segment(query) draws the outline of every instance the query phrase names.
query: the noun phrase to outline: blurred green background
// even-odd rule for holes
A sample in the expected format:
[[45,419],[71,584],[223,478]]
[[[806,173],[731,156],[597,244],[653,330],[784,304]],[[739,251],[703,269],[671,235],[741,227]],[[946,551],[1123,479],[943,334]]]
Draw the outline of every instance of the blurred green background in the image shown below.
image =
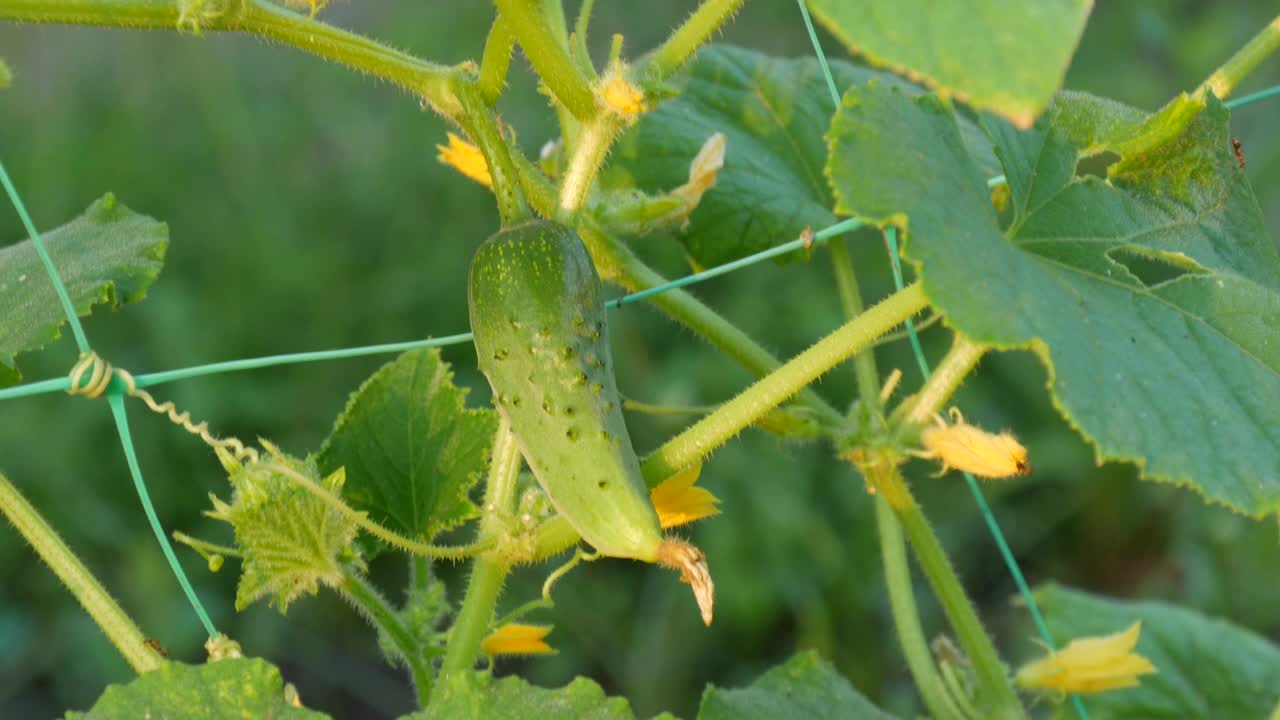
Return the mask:
[[[0,93],[0,154],[41,228],[60,225],[109,189],[130,207],[169,223],[172,239],[165,270],[145,303],[90,318],[86,327],[100,354],[139,373],[234,358],[403,340],[466,330],[465,272],[471,251],[497,227],[489,192],[436,164],[434,145],[443,141],[445,125],[406,94],[339,67],[248,37],[2,25],[0,54],[14,70],[14,87]],[[587,673],[645,717],[663,709],[691,717],[704,684],[739,685],[801,648],[817,648],[870,697],[900,713],[919,710],[885,605],[872,510],[859,479],[824,448],[793,446],[751,430],[711,458],[702,479],[723,501],[724,516],[697,525],[691,536],[708,554],[720,590],[714,627],[703,630],[687,592],[669,573],[604,561],[575,571],[558,586],[558,609],[537,619],[555,624],[556,657],[498,665],[550,686]],[[957,399],[972,422],[1017,430],[1037,466],[1032,479],[987,486],[998,516],[1032,584],[1050,579],[1114,596],[1168,599],[1280,638],[1280,584],[1270,582],[1280,564],[1276,527],[1205,507],[1189,492],[1137,481],[1132,466],[1095,466],[1091,450],[1053,411],[1044,392],[1045,372],[1027,352],[991,356]],[[203,636],[144,521],[104,405],[54,394],[0,405],[0,468],[43,511],[150,635],[181,660],[200,661]],[[392,717],[412,707],[405,677],[384,664],[367,627],[330,592],[297,602],[286,619],[264,606],[233,613],[235,563],[213,576],[191,552],[179,551],[220,628],[281,667],[308,705],[344,718]],[[131,671],[12,529],[0,525],[0,717],[47,717],[90,705],[107,683],[128,681]],[[1274,2],[1182,2],[1099,3],[1065,85],[1152,109],[1197,83],[1274,15]],[[158,390],[222,434],[270,438],[295,455],[316,449],[351,392],[384,358],[293,366],[186,381]],[[611,317],[620,385],[628,396],[652,402],[701,405],[726,399],[749,381],[748,375],[646,306],[633,306]],[[764,264],[694,290],[785,358],[841,322],[825,254],[807,263]],[[1008,576],[962,484],[913,463],[919,495],[1011,663],[1037,652]],[[225,527],[202,517],[209,491],[226,494],[226,482],[208,449],[137,405],[131,409],[141,463],[166,526],[226,540]],[[477,57],[492,14],[487,3],[338,3],[324,12],[326,20],[444,63]],[[1280,225],[1280,100],[1240,110],[1232,122],[1273,236]],[[656,44],[695,2],[597,3],[593,46],[599,59],[612,32],[625,32],[630,55]],[[811,54],[795,4],[755,0],[724,33],[721,40],[784,56]],[[552,113],[519,59],[501,108],[531,154],[553,133]],[[871,237],[853,243],[868,296],[889,290],[883,247]],[[20,358],[27,380],[63,375],[76,357],[67,338],[45,352]],[[630,416],[637,448],[652,448],[681,426],[676,420]],[[468,346],[445,351],[478,404],[488,400]],[[376,582],[397,598],[406,573],[398,557],[373,562]],[[842,366],[817,387],[839,405],[852,397],[852,371]],[[504,607],[533,597],[547,567],[519,572]],[[881,368],[901,367],[916,384],[905,343],[877,350]],[[1272,57],[1239,94],[1280,82],[1280,58]],[[13,211],[0,212],[0,245],[24,238]],[[655,260],[670,274],[685,272],[673,247],[655,247]],[[929,355],[939,358],[948,338],[937,327],[924,334]],[[942,629],[935,605],[923,601],[930,631]],[[444,567],[455,595],[462,569]],[[832,57],[848,54],[824,34]]]

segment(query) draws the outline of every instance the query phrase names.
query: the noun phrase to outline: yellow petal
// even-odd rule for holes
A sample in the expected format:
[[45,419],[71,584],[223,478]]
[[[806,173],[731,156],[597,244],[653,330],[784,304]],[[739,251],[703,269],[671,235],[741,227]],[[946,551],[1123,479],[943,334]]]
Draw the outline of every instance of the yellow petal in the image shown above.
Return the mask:
[[605,79],[600,89],[600,95],[606,106],[622,116],[632,116],[645,111],[643,92],[627,81],[621,73],[613,72]]
[[665,529],[689,523],[719,513],[717,506],[719,500],[713,494],[704,488],[694,486],[700,475],[701,464],[699,463],[670,477],[652,489],[650,493],[651,500],[657,512],[661,527]]
[[688,182],[674,189],[671,194],[682,197],[688,204],[688,213],[698,206],[704,193],[716,184],[719,170],[724,166],[727,142],[724,133],[716,132],[707,139],[691,163]]
[[1139,676],[1158,672],[1147,658],[1133,652],[1140,634],[1140,622],[1136,622],[1124,631],[1104,636],[1075,639],[1060,651],[1052,652],[1046,657],[1027,664],[1017,673],[1016,682],[1024,688],[1075,693],[1092,693],[1137,686]]
[[490,655],[516,655],[551,654],[555,652],[543,639],[553,630],[550,626],[543,626],[509,623],[500,628],[483,640],[482,645],[483,652]]
[[483,155],[477,147],[451,132],[448,135],[448,146],[437,145],[439,161],[454,168],[467,177],[488,187],[492,187],[492,178]]
[[996,479],[1029,474],[1031,470],[1026,450],[1011,433],[990,433],[967,423],[954,407],[951,414],[952,424],[948,424],[938,418],[935,425],[924,430],[921,434],[921,442],[926,450],[921,456],[940,460],[943,466],[942,472],[952,469],[966,471],[980,477]]

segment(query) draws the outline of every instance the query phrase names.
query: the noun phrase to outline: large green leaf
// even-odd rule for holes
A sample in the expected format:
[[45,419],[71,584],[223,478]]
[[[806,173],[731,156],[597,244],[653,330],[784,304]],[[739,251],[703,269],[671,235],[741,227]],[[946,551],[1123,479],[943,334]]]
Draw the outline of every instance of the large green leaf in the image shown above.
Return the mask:
[[1023,127],[1029,127],[1059,87],[1082,34],[1092,4],[1091,0],[1041,0],[1009,3],[996,0],[808,0],[817,18],[853,51],[866,57],[873,65],[887,67],[944,94],[957,97],[979,108],[991,109]]
[[[81,216],[41,236],[79,315],[88,315],[95,304],[106,304],[112,307],[142,299],[162,268],[168,244],[167,225],[130,210],[108,193],[91,204]],[[59,329],[67,319],[31,239],[0,249],[0,388],[14,384],[22,377],[13,361],[17,354],[41,348],[59,337]]]
[[156,670],[145,673],[125,685],[110,685],[87,713],[67,712],[66,720],[137,720],[141,718],[181,718],[185,720],[243,720],[247,718],[270,718],[274,720],[324,720],[328,715],[293,705],[291,699],[297,702],[297,692],[284,686],[279,670],[262,659],[235,658],[199,665],[170,662]]
[[[1231,150],[1225,109],[1215,100],[1181,99],[1153,121],[1151,135],[1134,135],[1132,123],[1123,123],[1127,153],[1106,180],[1073,176],[1076,158],[1083,152],[1086,107],[1065,97],[1032,132],[1018,132],[993,117],[988,124],[1008,176],[1014,209],[1007,231],[1002,231],[980,172],[964,147],[952,114],[934,97],[911,99],[892,87],[870,86],[850,92],[832,129],[833,150],[828,168],[842,210],[876,223],[898,223],[910,232],[904,255],[918,264],[926,293],[954,327],[977,341],[1000,347],[1033,347],[1051,371],[1050,388],[1062,413],[1096,445],[1097,458],[1135,461],[1149,478],[1189,486],[1206,497],[1255,516],[1280,509],[1280,352],[1280,257],[1266,233],[1254,195]],[[1106,145],[1108,132],[1094,133],[1092,144]],[[1199,103],[1193,114],[1184,105]]]
[[1091,717],[1124,720],[1183,720],[1229,718],[1265,718],[1280,702],[1280,649],[1256,634],[1225,621],[1209,618],[1196,612],[1156,602],[1122,602],[1052,585],[1035,592],[1053,636],[1063,645],[1072,638],[1107,634],[1123,630],[1137,620],[1142,620],[1141,638],[1135,651],[1151,660],[1158,674],[1142,676],[1140,687],[1102,693],[1084,700]]
[[[822,172],[828,150],[823,138],[833,113],[833,102],[816,59],[785,60],[730,46],[711,46],[700,51],[677,81],[681,94],[648,114],[620,140],[613,154],[608,177],[609,185],[635,185],[649,192],[666,192],[688,181],[689,164],[709,136],[720,131],[727,137],[726,159],[715,186],[703,197],[680,238],[692,259],[701,266],[717,265],[794,239],[808,226],[818,230],[837,221],[830,209],[835,203]],[[920,93],[919,89],[898,79],[841,61],[830,64],[836,86],[842,90],[877,77]],[[984,134],[970,123],[963,124],[979,158],[985,156],[993,174],[998,173]]]
[[737,689],[707,688],[702,699],[698,720],[876,720],[887,720],[894,717],[881,710],[860,694],[838,673],[813,651],[796,654],[784,664],[769,670],[748,687]]
[[400,720],[431,720],[447,718],[482,718],[489,720],[630,720],[635,718],[626,699],[619,697],[607,697],[598,684],[580,676],[564,687],[552,689],[534,686],[517,676],[510,676],[495,680],[487,674],[456,675],[445,680],[433,699],[429,709],[406,716]]
[[408,536],[429,538],[474,516],[477,511],[467,494],[486,466],[490,444],[498,423],[493,411],[465,407],[466,390],[453,385],[451,369],[436,349],[409,351],[377,371],[353,395],[317,457],[318,465],[325,474],[346,467],[345,500],[356,509],[368,511],[372,519]]

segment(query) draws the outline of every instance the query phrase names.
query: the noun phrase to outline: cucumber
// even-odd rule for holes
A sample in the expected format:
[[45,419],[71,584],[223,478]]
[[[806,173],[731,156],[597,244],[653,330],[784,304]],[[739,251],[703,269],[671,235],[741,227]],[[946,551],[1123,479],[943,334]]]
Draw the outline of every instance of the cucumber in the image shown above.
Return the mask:
[[664,540],[622,415],[620,399],[614,379],[601,282],[583,243],[569,227],[538,219],[500,231],[480,245],[471,263],[468,296],[471,325],[480,368],[490,383],[498,411],[508,419],[528,465],[557,511],[602,555],[656,562]]

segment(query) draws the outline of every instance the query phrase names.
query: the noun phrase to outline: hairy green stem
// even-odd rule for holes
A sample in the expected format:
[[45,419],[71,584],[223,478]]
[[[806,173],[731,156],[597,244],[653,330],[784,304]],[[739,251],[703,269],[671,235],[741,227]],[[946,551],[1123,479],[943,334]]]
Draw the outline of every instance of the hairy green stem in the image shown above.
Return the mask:
[[893,510],[882,496],[875,499],[877,521],[886,585],[899,642],[916,686],[931,716],[937,720],[965,719],[953,700],[936,666],[929,646],[920,623],[919,613],[915,600],[903,531]]
[[405,625],[400,617],[368,580],[348,566],[343,566],[343,583],[337,588],[341,596],[346,600],[377,629],[384,633],[405,663],[410,674],[419,706],[425,707],[429,699],[433,682],[432,668],[418,640]]
[[1228,97],[1245,77],[1250,73],[1266,58],[1280,48],[1280,16],[1278,16],[1265,27],[1204,81],[1199,88],[1211,90],[1220,100]]
[[769,411],[832,368],[867,347],[879,337],[926,306],[928,301],[918,284],[912,284],[864,312],[748,388],[715,411],[670,440],[647,457],[642,466],[646,479],[651,482],[665,478],[701,459]]
[[459,75],[454,79],[454,92],[461,105],[461,112],[458,121],[475,142],[485,159],[490,176],[502,226],[509,227],[530,219],[530,211],[508,145],[501,134],[480,88]]
[[[441,672],[442,680],[470,670],[480,652],[481,643],[489,631],[502,586],[512,566],[507,559],[493,554],[477,557],[474,562],[465,597],[452,629]],[[518,443],[507,419],[502,416],[493,444],[480,527],[480,538],[495,541],[505,533],[507,521],[511,517],[521,459]]]
[[492,25],[484,46],[477,85],[486,103],[492,105],[497,101],[504,89],[514,46],[515,38],[503,16],[499,14]]
[[955,392],[964,380],[970,374],[989,347],[976,343],[957,332],[954,336],[952,347],[906,410],[906,421],[917,424],[925,422],[940,409]]
[[746,0],[705,0],[660,46],[649,53],[642,62],[644,69],[641,74],[647,78],[659,79],[665,78],[677,69],[740,9]]
[[[848,249],[845,237],[835,237],[829,241],[828,246],[831,257],[838,293],[846,318],[853,318],[865,311],[856,274]],[[878,404],[880,381],[873,348],[869,347],[854,358],[855,377],[860,400],[868,404]]]
[[451,68],[429,62],[379,43],[369,38],[346,31],[264,0],[209,0],[187,4],[198,10],[184,17],[179,3],[172,0],[1,0],[0,19],[24,22],[78,24],[132,28],[250,33],[295,47],[388,81],[414,93],[445,117],[454,118],[460,109],[449,88]]
[[504,16],[530,62],[541,79],[560,103],[578,120],[585,122],[595,117],[596,109],[595,97],[589,82],[570,58],[566,48],[556,39],[556,34],[543,13],[530,0],[494,0],[500,12]]
[[575,21],[571,49],[572,55],[585,75],[593,81],[598,78],[594,67],[590,59],[587,44],[587,34],[595,0],[583,0]]
[[0,510],[80,603],[84,609],[136,672],[143,673],[160,667],[165,661],[148,646],[146,637],[131,619],[40,514],[4,476],[0,473]]
[[1027,717],[997,653],[940,542],[908,488],[895,464],[883,463],[870,466],[878,494],[893,508],[909,539],[917,559],[974,670],[979,702],[984,705],[984,717],[996,719],[1014,719]]
[[563,221],[571,219],[584,202],[591,189],[596,175],[607,157],[613,142],[624,127],[623,118],[610,112],[602,112],[592,121],[583,125],[576,141],[572,156],[561,185],[558,215]]

